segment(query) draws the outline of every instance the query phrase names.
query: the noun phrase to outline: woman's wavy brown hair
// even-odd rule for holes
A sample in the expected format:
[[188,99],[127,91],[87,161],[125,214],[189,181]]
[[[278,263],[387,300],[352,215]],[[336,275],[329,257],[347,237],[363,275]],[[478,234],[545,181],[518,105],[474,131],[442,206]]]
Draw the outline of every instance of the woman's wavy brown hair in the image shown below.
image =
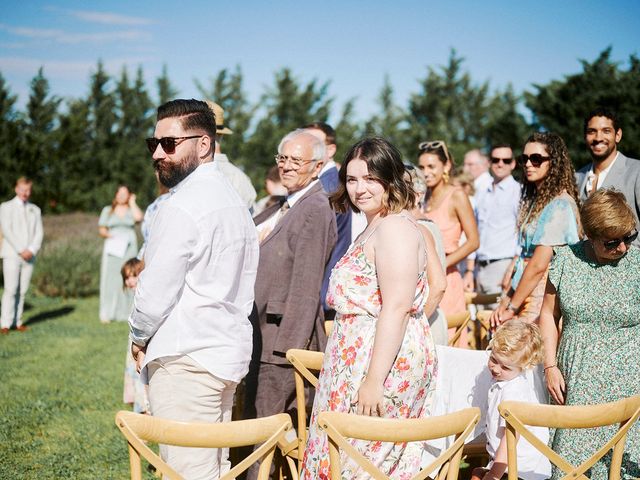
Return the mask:
[[370,137],[359,141],[350,148],[339,171],[340,184],[337,191],[330,198],[331,204],[337,212],[344,213],[350,208],[357,213],[361,211],[351,202],[346,188],[347,174],[347,167],[350,161],[357,159],[363,160],[367,163],[369,175],[377,180],[384,187],[385,193],[383,199],[383,216],[392,213],[398,213],[404,209],[413,209],[415,194],[411,185],[407,184],[404,179],[405,169],[400,152],[388,141],[380,137]]
[[536,132],[531,135],[524,144],[538,143],[544,146],[550,159],[549,164],[549,171],[538,188],[534,183],[529,181],[523,175],[523,181],[518,222],[518,226],[521,227],[535,220],[546,206],[556,197],[565,191],[579,204],[578,190],[576,185],[574,168],[570,160],[568,150],[562,138],[557,134],[550,132]]

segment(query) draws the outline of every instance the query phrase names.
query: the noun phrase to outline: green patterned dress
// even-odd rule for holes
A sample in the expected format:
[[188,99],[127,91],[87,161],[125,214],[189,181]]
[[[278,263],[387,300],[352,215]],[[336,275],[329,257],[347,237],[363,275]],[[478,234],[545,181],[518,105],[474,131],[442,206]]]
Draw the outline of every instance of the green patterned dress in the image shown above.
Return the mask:
[[[557,363],[566,383],[566,405],[594,404],[613,401],[640,393],[640,250],[631,246],[628,253],[614,264],[598,264],[585,255],[585,241],[572,246],[557,247],[548,277],[556,288],[563,318],[563,328],[557,354]],[[607,427],[599,429],[557,430],[552,441],[552,448],[574,465],[580,464],[611,438],[617,427]],[[622,467],[623,479],[640,477],[640,428],[637,423],[629,432]],[[609,454],[586,474],[592,479],[608,479]],[[561,478],[559,470],[555,468],[553,478]]]

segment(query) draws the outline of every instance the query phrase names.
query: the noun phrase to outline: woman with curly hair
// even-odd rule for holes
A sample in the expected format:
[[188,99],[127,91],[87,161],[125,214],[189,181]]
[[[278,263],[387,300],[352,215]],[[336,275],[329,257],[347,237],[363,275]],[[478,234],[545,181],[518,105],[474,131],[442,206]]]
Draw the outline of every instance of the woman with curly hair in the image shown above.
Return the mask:
[[521,254],[516,259],[510,283],[504,286],[506,291],[499,306],[491,315],[491,324],[494,328],[506,321],[516,317],[528,322],[537,321],[540,313],[549,267],[553,254],[553,248],[562,245],[573,245],[580,240],[580,229],[577,204],[578,196],[573,167],[570,161],[567,148],[561,137],[551,132],[536,132],[527,139],[523,153],[517,160],[525,172],[523,182],[518,223]]

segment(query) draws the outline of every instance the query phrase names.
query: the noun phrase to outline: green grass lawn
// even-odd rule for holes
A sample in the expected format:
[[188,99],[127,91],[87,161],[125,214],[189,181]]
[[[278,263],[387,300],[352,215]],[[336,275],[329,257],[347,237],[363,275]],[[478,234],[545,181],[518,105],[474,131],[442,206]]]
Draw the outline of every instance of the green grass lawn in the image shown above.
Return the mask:
[[122,403],[123,373],[128,330],[126,323],[101,324],[98,320],[98,301],[96,297],[74,300],[29,296],[24,317],[30,330],[24,333],[13,331],[7,336],[0,336],[0,479],[123,479],[129,477],[128,454],[125,442],[114,424],[115,412],[128,407]]

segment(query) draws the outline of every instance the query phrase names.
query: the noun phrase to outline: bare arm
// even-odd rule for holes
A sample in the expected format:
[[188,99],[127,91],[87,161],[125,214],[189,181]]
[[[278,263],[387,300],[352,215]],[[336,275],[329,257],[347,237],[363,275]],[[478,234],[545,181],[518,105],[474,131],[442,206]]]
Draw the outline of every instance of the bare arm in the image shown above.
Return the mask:
[[[484,474],[483,480],[498,480],[502,478],[507,469],[507,444],[505,432],[505,428],[503,427],[498,430],[498,434],[501,438],[499,445],[496,451],[491,469]],[[518,439],[520,435],[516,434],[516,442]]]
[[136,195],[132,193],[129,198],[129,200],[128,205],[131,210],[134,221],[137,223],[142,221],[144,217],[144,214],[137,204],[136,201]]
[[103,226],[99,226],[98,231],[100,236],[104,238],[109,238],[110,236],[108,227]]
[[[367,253],[367,247],[372,248],[382,297],[382,307],[376,325],[376,331],[371,359],[365,379],[359,389],[354,403],[357,403],[357,413],[367,415],[383,415],[383,402],[384,382],[392,366],[400,348],[406,329],[415,293],[416,284],[420,269],[418,265],[419,240],[415,228],[404,219],[396,216],[383,220],[374,235],[365,247],[365,253]],[[399,244],[404,248],[397,248]]]
[[465,258],[479,247],[479,239],[476,221],[472,206],[467,196],[463,191],[458,189],[452,196],[454,211],[461,225],[462,229],[465,234],[467,241],[452,252],[447,255],[446,260],[446,266],[449,267],[456,264]]
[[559,337],[558,324],[561,316],[561,312],[556,290],[551,281],[547,280],[545,294],[540,315],[539,325],[543,341],[544,351],[544,370],[548,391],[556,403],[560,405],[564,404],[566,388],[563,376],[557,366],[557,349]]
[[544,245],[537,245],[533,255],[527,264],[525,268],[519,283],[512,297],[505,296],[501,302],[500,306],[492,314],[490,320],[492,326],[497,326],[515,316],[516,312],[506,308],[510,302],[518,311],[524,302],[530,295],[543,277],[549,266],[553,255],[553,247]]
[[447,284],[446,277],[439,258],[433,237],[426,227],[420,226],[425,242],[427,257],[427,266],[426,271],[429,290],[424,309],[426,317],[430,317],[434,313],[443,297]]

